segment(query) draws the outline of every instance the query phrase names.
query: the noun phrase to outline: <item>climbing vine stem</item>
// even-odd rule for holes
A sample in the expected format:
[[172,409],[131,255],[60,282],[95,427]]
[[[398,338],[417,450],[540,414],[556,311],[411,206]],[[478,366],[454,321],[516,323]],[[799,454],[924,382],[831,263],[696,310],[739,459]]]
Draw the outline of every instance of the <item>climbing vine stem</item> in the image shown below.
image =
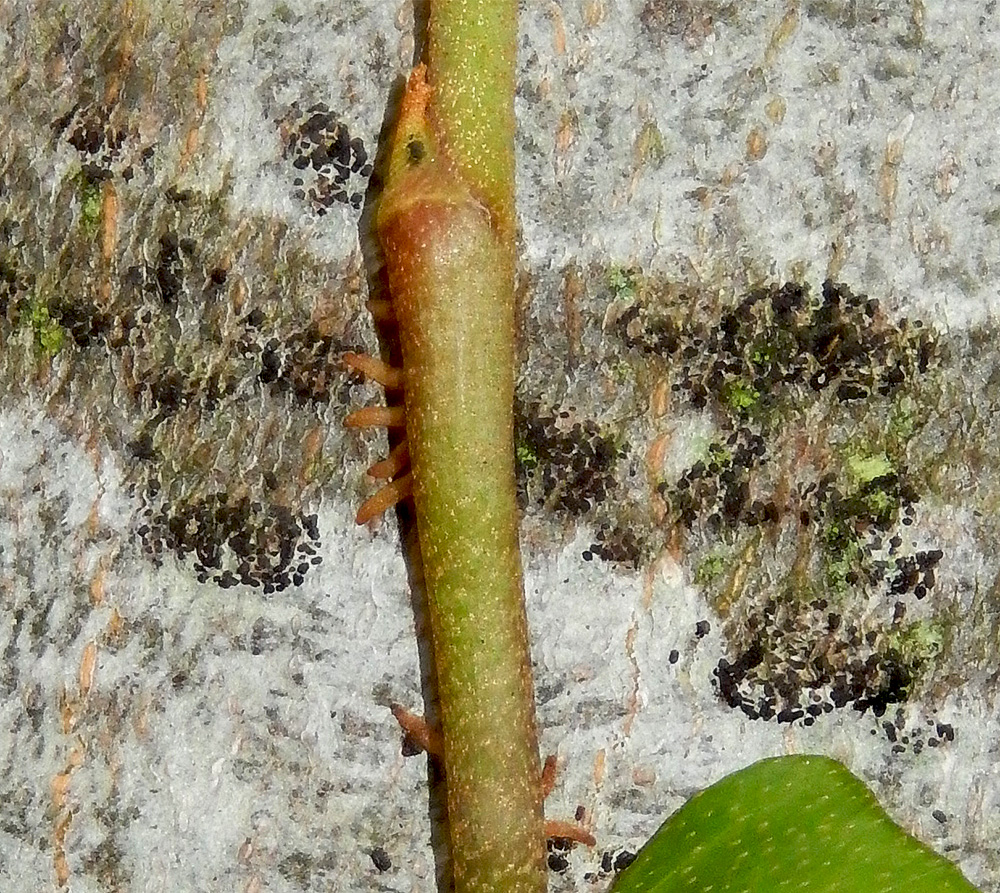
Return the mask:
[[376,216],[403,353],[406,433],[439,696],[452,863],[457,893],[545,893],[546,877],[541,782],[518,540],[513,447],[514,327],[514,253],[513,112],[516,23],[516,0],[431,0],[426,59],[410,76],[392,141],[386,186]]

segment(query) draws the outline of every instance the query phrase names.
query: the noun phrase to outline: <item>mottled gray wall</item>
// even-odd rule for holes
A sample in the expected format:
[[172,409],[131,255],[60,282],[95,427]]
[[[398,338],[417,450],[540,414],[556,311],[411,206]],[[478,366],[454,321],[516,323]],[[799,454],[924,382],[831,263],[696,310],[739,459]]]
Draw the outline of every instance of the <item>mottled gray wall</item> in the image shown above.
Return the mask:
[[[546,808],[554,818],[582,813],[600,844],[553,860],[553,890],[605,889],[611,864],[697,789],[764,755],[815,750],[844,760],[908,830],[956,862],[983,891],[1000,891],[1000,781],[997,777],[997,357],[993,311],[998,299],[1000,25],[994,3],[576,0],[523,5],[517,107],[521,239],[519,433],[525,563],[544,751],[560,755],[561,779]],[[367,300],[371,253],[362,249],[370,168],[391,89],[413,60],[411,2],[17,2],[0,5],[0,605],[0,758],[0,889],[94,891],[429,891],[435,872],[424,758],[404,759],[387,703],[423,704],[416,625],[395,517],[361,530],[351,520],[385,440],[341,429],[344,413],[382,398],[339,366],[342,350],[378,348]]]

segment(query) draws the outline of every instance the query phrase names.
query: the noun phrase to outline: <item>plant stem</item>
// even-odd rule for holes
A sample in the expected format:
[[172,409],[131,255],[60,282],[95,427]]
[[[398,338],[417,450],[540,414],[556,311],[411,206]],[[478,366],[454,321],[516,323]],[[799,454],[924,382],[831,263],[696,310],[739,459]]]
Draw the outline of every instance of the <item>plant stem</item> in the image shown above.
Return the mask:
[[489,209],[504,240],[508,241],[513,263],[514,197],[514,101],[516,50],[516,0],[432,0],[428,29],[428,56],[429,80],[434,90],[431,100],[430,115],[442,143],[447,146],[462,178],[474,193]]
[[392,145],[387,182],[377,217],[404,359],[406,423],[419,540],[426,585],[440,704],[452,862],[457,893],[545,893],[546,876],[540,771],[518,539],[513,446],[514,312],[513,100],[516,35],[516,0],[432,0],[428,32],[428,63],[411,74]]

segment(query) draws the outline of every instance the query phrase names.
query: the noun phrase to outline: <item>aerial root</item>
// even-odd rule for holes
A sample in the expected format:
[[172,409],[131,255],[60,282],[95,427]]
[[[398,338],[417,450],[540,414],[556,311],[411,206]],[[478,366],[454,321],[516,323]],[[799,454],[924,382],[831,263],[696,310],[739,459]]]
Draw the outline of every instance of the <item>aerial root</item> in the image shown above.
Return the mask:
[[419,750],[427,753],[438,759],[443,759],[443,742],[440,732],[429,725],[424,718],[409,711],[401,705],[394,703],[390,707],[391,712],[411,745]]
[[[341,361],[344,366],[380,384],[388,390],[398,390],[404,386],[404,374],[402,369],[390,365],[371,355],[348,352],[341,355]],[[367,407],[348,414],[344,420],[345,426],[357,428],[378,427],[405,427],[405,409],[401,406],[389,406],[385,407]]]
[[412,475],[408,473],[389,482],[363,503],[356,514],[356,524],[362,525],[385,512],[403,500],[412,495]]
[[556,820],[546,820],[544,824],[545,835],[548,840],[557,839],[563,839],[579,843],[591,847],[596,845],[596,838],[582,826],[576,823]]
[[408,444],[404,439],[392,449],[387,458],[374,464],[367,470],[367,474],[374,479],[392,479],[409,466],[409,455]]
[[341,355],[341,362],[348,368],[381,385],[388,390],[398,390],[404,386],[404,374],[402,369],[391,365],[371,355],[348,352]]
[[[425,752],[439,760],[443,758],[443,741],[440,732],[428,724],[424,718],[413,713],[397,703],[393,703],[390,708],[408,743],[419,751]],[[582,844],[588,846],[596,846],[596,839],[588,830],[578,823],[555,820],[545,820],[544,831],[547,840],[560,839]],[[542,789],[543,799],[547,798],[554,787],[557,767],[557,758],[550,754],[545,760],[542,771]]]
[[405,409],[401,406],[373,406],[356,410],[345,417],[344,422],[345,427],[358,428],[384,427],[391,428],[398,428],[405,427]]
[[[368,470],[369,476],[390,481],[361,505],[356,517],[357,524],[365,524],[412,494],[412,479],[410,474],[399,476],[409,466],[409,452],[405,439],[391,450],[387,458],[373,464]],[[404,371],[370,355],[347,352],[341,356],[341,363],[349,369],[379,383],[387,390],[398,390],[404,386]],[[405,428],[405,410],[402,405],[366,407],[349,414],[344,418],[344,426],[354,428],[370,428],[374,427]]]

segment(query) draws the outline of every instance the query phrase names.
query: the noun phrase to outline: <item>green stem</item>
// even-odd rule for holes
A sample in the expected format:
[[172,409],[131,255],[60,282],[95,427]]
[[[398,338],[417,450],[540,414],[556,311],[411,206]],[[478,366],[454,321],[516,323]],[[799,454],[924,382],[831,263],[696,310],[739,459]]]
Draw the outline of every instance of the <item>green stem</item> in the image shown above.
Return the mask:
[[514,98],[516,55],[516,0],[432,0],[428,31],[428,56],[429,80],[433,89],[430,114],[438,134],[457,165],[462,178],[493,213],[497,224],[513,247],[514,209]]
[[419,541],[426,583],[441,714],[452,862],[457,893],[545,893],[546,877],[540,770],[518,540],[513,448],[514,304],[513,108],[516,25],[514,0],[432,0],[428,39],[428,63],[411,74],[393,141],[386,187],[376,216],[404,358],[406,422]]

